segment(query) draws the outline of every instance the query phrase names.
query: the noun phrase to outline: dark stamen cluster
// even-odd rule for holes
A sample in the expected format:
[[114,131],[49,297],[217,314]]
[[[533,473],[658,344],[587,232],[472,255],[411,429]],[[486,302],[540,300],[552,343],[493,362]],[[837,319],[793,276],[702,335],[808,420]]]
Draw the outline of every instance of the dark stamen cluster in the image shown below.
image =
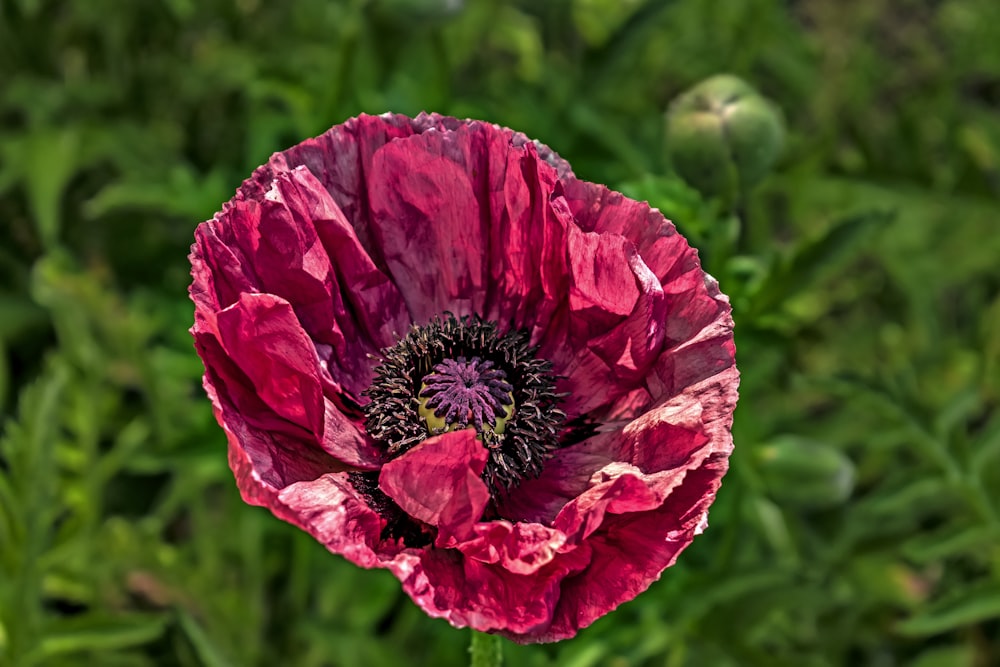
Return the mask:
[[[365,407],[367,432],[394,457],[429,437],[427,422],[418,415],[422,392],[428,407],[451,424],[476,426],[491,451],[483,477],[494,494],[506,493],[523,479],[537,477],[550,453],[557,447],[565,415],[557,406],[560,397],[555,391],[550,362],[535,358],[527,332],[515,331],[500,335],[497,324],[474,316],[458,318],[448,313],[442,318],[436,318],[425,326],[414,326],[397,344],[381,351],[382,361],[375,369],[373,384],[365,393],[371,400]],[[514,407],[501,435],[489,430],[503,416],[503,409],[512,403]]]

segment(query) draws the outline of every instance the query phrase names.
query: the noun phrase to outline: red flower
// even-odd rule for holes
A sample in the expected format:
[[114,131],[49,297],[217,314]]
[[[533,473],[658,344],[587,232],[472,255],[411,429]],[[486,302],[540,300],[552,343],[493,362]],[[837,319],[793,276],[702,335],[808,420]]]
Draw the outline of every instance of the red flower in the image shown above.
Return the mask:
[[245,501],[271,510],[359,566],[388,568],[427,614],[526,643],[564,639],[646,589],[706,525],[706,516],[732,451],[730,429],[738,382],[728,300],[700,267],[696,253],[657,210],[574,176],[568,164],[547,148],[498,125],[423,114],[417,118],[361,116],[273,157],[253,175],[214,218],[198,227],[192,254],[195,345],[206,366],[204,384],[229,441],[229,460]]

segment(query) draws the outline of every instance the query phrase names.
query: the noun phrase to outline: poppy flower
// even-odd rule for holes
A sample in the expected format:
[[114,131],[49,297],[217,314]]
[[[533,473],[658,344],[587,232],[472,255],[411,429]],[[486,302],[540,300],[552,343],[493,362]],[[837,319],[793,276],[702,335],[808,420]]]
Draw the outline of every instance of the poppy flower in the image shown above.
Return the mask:
[[197,228],[192,253],[195,344],[205,366],[204,384],[229,443],[229,462],[245,502],[264,507],[361,567],[389,569],[415,603],[430,615],[524,643],[565,639],[647,588],[703,528],[732,447],[730,429],[738,381],[728,300],[700,267],[696,253],[657,210],[577,177],[555,152],[519,133],[487,123],[424,114],[360,116],[274,156],[248,179],[217,215]]

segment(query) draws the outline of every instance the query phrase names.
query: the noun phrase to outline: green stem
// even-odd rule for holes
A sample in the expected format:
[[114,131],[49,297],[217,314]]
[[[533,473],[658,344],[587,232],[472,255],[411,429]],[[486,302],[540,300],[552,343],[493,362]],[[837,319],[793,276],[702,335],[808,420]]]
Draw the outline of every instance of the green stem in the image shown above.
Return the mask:
[[501,667],[502,663],[502,650],[500,637],[479,632],[473,630],[469,651],[471,656],[470,667]]

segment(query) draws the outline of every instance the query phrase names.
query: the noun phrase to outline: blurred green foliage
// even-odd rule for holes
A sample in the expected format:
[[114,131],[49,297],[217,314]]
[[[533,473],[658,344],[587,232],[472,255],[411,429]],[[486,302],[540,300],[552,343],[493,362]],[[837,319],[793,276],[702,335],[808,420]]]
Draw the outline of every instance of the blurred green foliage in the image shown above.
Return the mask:
[[[224,437],[199,386],[201,367],[189,341],[188,249],[196,222],[209,217],[268,155],[360,112],[432,110],[500,122],[546,142],[571,161],[577,173],[658,205],[696,245],[734,303],[742,384],[732,467],[711,514],[712,526],[648,592],[562,645],[504,648],[510,664],[538,667],[739,665],[981,667],[1000,663],[1000,43],[1000,4],[992,0],[871,0],[867,2],[748,0],[301,0],[285,3],[256,0],[0,0],[0,413],[0,666],[465,665],[467,636],[417,611],[388,572],[360,571],[259,509],[242,505],[226,465]],[[789,126],[785,154],[773,173],[731,213],[668,173],[662,114],[677,93],[720,71],[741,76],[780,107]]]

